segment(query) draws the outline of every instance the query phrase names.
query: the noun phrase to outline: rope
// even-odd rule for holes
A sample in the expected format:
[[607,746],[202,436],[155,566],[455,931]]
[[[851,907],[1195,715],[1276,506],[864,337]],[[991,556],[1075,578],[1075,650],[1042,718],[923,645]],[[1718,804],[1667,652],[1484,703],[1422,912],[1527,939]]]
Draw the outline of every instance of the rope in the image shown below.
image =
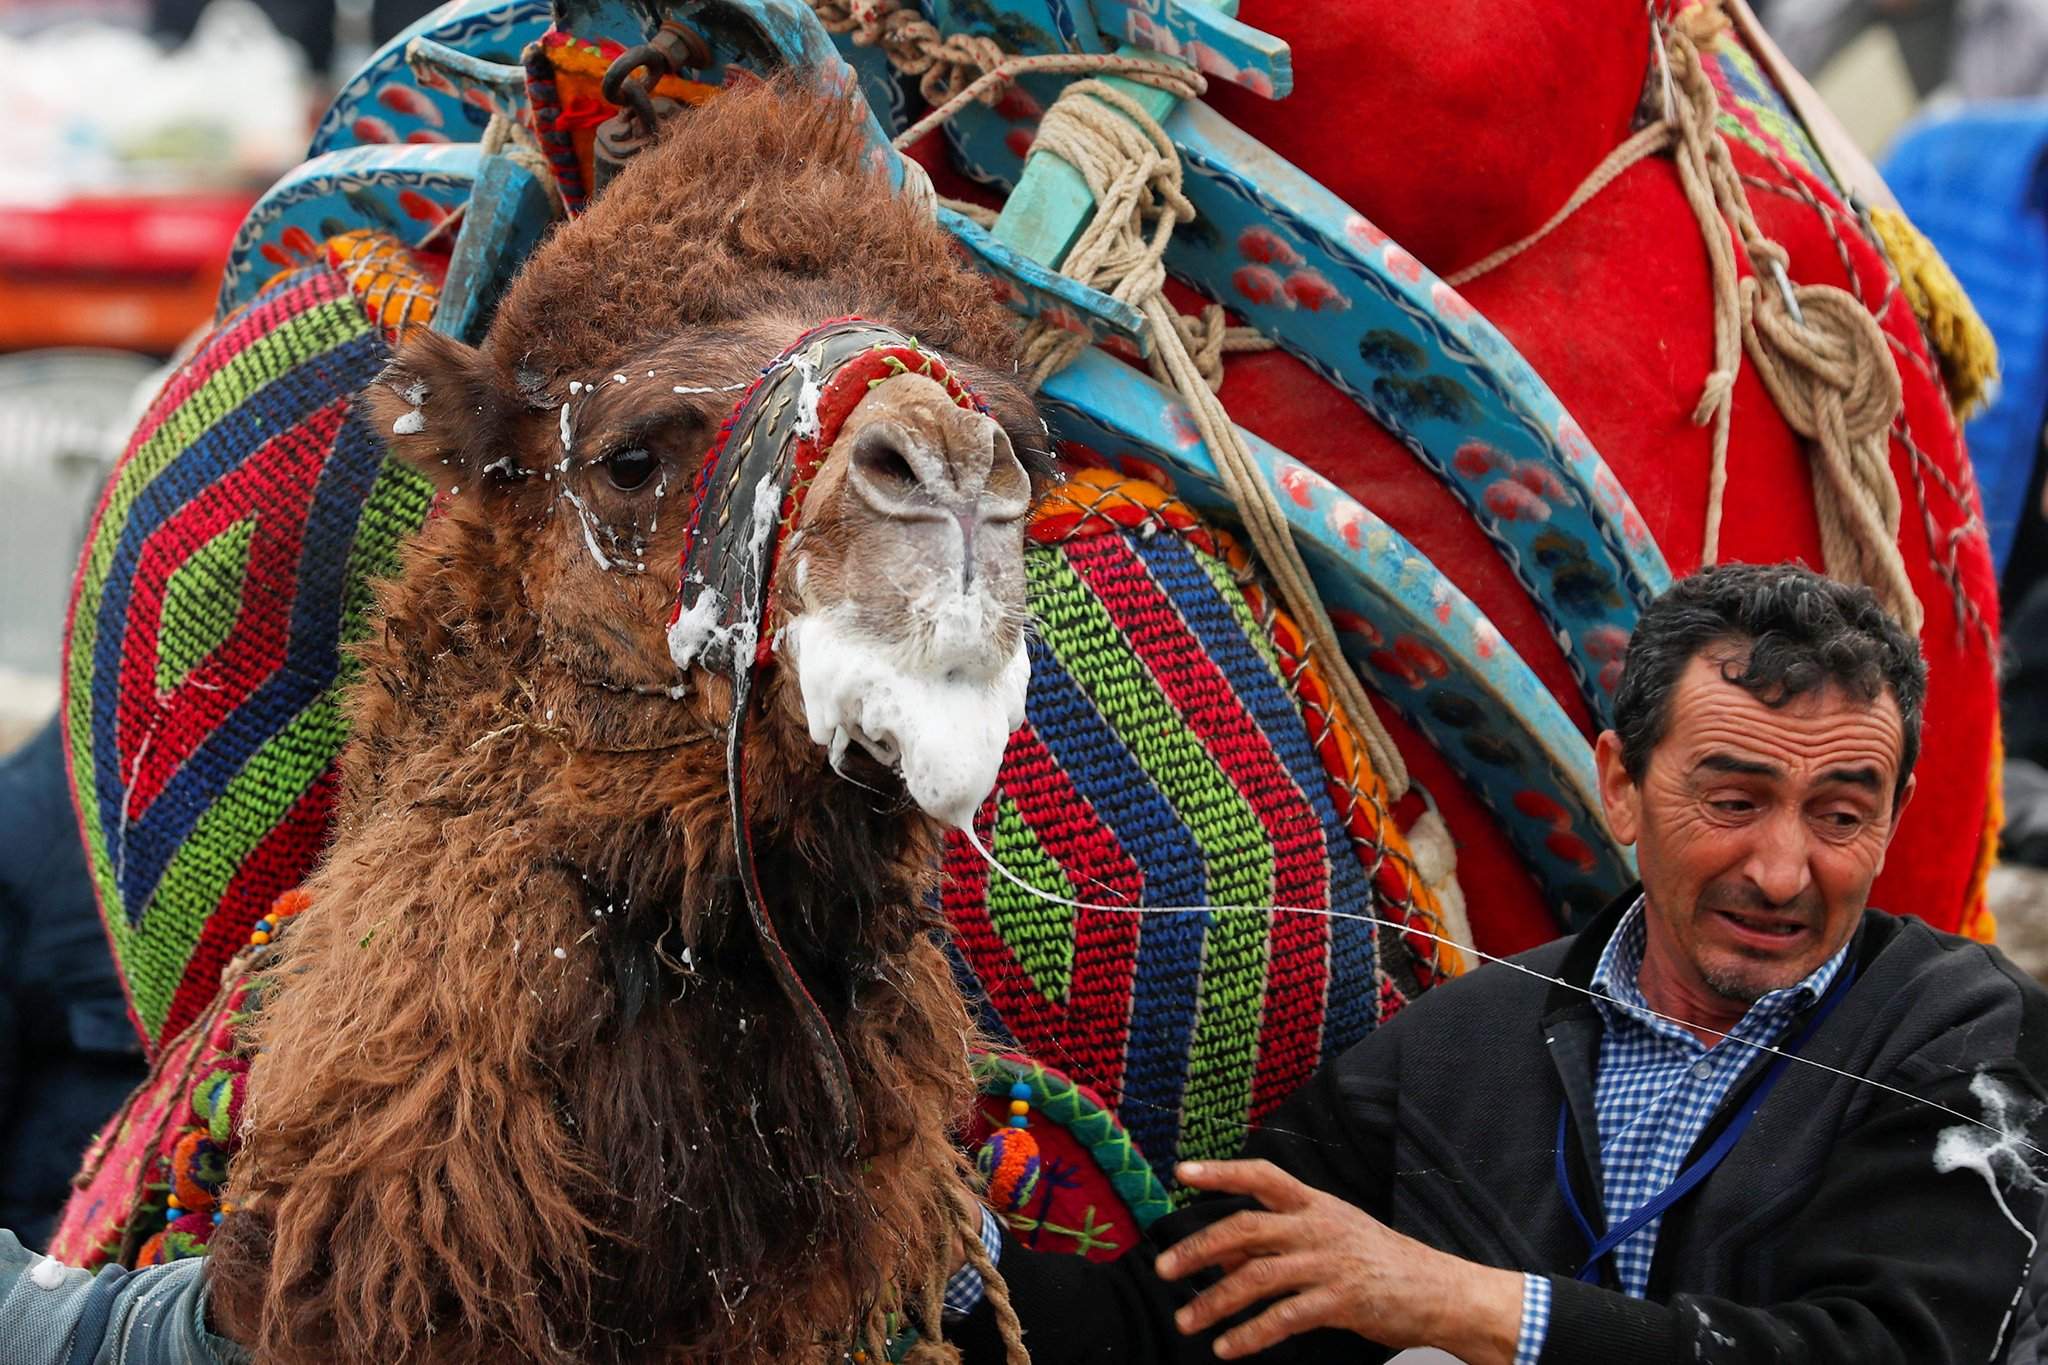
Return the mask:
[[[996,61],[976,78],[950,87],[943,101],[892,142],[899,151],[905,151],[975,101],[993,103],[1021,75],[1081,74],[1118,77],[1170,91],[1178,98],[1196,98],[1206,87],[1200,75],[1180,64],[1118,55],[1058,54],[1006,58],[995,48]],[[1221,305],[1208,304],[1197,314],[1176,314],[1176,328],[1196,360],[1206,385],[1219,390],[1224,379],[1223,354],[1273,349],[1274,343],[1255,328],[1229,326]],[[1040,320],[1026,332],[1024,355],[1035,388],[1089,345],[1088,340]],[[1079,83],[1098,99],[1108,99],[1129,117],[1157,129],[1155,121],[1113,88],[1091,80]],[[986,228],[992,227],[999,215],[993,210],[963,200],[935,200]],[[875,35],[899,12],[880,9],[895,0],[875,0],[865,8]],[[1033,151],[1046,144],[1048,127],[1057,128],[1058,102],[1040,125]],[[1088,155],[1081,145],[1070,140],[1058,154],[1072,163],[1074,155]],[[819,0],[821,17],[829,12],[834,0]],[[1070,257],[1062,272],[1079,279]],[[855,29],[855,43],[862,43],[862,30]],[[929,46],[938,44],[935,29]]]
[[[1221,306],[1209,305],[1200,315],[1183,316],[1165,300],[1163,255],[1174,228],[1196,215],[1181,189],[1181,160],[1158,122],[1129,95],[1093,77],[1070,84],[1042,118],[1031,154],[1053,153],[1080,171],[1096,203],[1094,215],[1061,264],[1062,272],[1141,310],[1151,327],[1153,375],[1181,392],[1276,589],[1306,636],[1308,647],[1333,663],[1327,671],[1342,708],[1351,716],[1393,801],[1405,795],[1409,782],[1405,761],[1380,722],[1347,659],[1274,495],[1217,397],[1226,352],[1270,349],[1273,343],[1255,329],[1226,327]],[[935,26],[898,8],[902,0],[811,0],[829,31],[850,33],[856,46],[879,45],[899,71],[924,74],[920,89],[938,105],[893,141],[898,151],[908,149],[975,100],[992,104],[1023,74],[1117,75],[1191,100],[1206,91],[1205,77],[1184,63],[1127,56],[1061,53],[1013,58],[981,38],[970,49],[940,35]],[[1089,339],[1040,320],[1025,332],[1023,363],[1035,388],[1091,344]],[[993,218],[976,206],[940,201],[986,225]],[[963,79],[971,66],[981,66],[980,76]]]
[[1713,302],[1713,363],[1692,418],[1695,424],[1713,423],[1708,498],[1700,566],[1717,563],[1726,481],[1726,456],[1731,424],[1733,387],[1741,362],[1741,321],[1737,263],[1724,214],[1732,213],[1750,221],[1747,233],[1734,224],[1745,243],[1762,237],[1750,216],[1746,194],[1735,176],[1726,146],[1713,127],[1719,104],[1698,63],[1696,51],[1683,35],[1673,33],[1664,49],[1667,85],[1666,115],[1673,132],[1673,154],[1682,192],[1699,225],[1709,260],[1710,292]]
[[[491,116],[479,144],[483,156],[504,155],[533,175],[543,187],[549,199],[552,218],[559,220],[564,215],[564,201],[555,170],[534,142],[531,134],[521,121],[496,111]],[[466,218],[466,213],[448,213],[413,246],[415,250],[426,248],[457,229]]]
[[1670,145],[1673,134],[1669,124],[1657,123],[1643,128],[1613,150],[1581,183],[1563,206],[1535,231],[1445,278],[1447,285],[1458,288],[1515,258],[1544,239],[1629,168],[1646,157],[1663,151]]
[[[1707,252],[1713,312],[1713,359],[1692,419],[1713,428],[1701,565],[1717,563],[1725,500],[1733,391],[1745,349],[1786,422],[1812,444],[1811,471],[1826,570],[1837,579],[1869,585],[1903,626],[1917,635],[1925,618],[1897,543],[1902,500],[1889,457],[1889,432],[1903,405],[1898,369],[1877,319],[1847,291],[1831,285],[1791,286],[1786,250],[1760,229],[1718,126],[1720,105],[1693,38],[1682,26],[1668,31],[1658,53],[1665,98],[1664,118],[1635,133],[1594,168],[1562,208],[1534,232],[1446,278],[1456,288],[1513,259],[1546,237],[1633,164],[1654,153],[1669,151]],[[1737,245],[1751,272],[1740,270]]]
[[1223,356],[1228,353],[1259,352],[1274,349],[1277,343],[1253,326],[1228,326],[1224,310],[1219,304],[1207,304],[1198,314],[1174,313],[1174,323],[1209,388],[1218,392],[1224,379]]
[[[1196,353],[1206,349],[1214,369],[1230,342],[1217,319],[1183,319],[1163,295],[1163,253],[1175,227],[1195,215],[1183,192],[1181,159],[1161,127],[1130,96],[1097,80],[1083,80],[1067,88],[1042,120],[1032,152],[1056,155],[1079,170],[1096,202],[1096,211],[1060,267],[1064,273],[1140,309],[1147,321],[1153,343],[1152,372],[1185,400],[1262,563],[1315,654],[1331,661],[1327,674],[1345,712],[1353,718],[1394,801],[1409,788],[1406,764],[1376,716],[1354,670],[1350,667],[1276,498],[1218,397]],[[1087,346],[1087,338],[1036,324],[1027,334],[1024,363],[1037,384]],[[1177,65],[1156,73],[1159,86],[1191,98],[1205,87],[1199,73]]]
[[[1008,1294],[1007,1285],[981,1241],[983,1205],[961,1182],[954,1182],[947,1191],[962,1222],[941,1232],[942,1262],[951,1262],[956,1235],[970,1265],[982,1278],[984,1296],[994,1314],[1005,1354],[1005,1365],[1031,1365],[1030,1355],[1023,1342],[1023,1328]],[[934,1277],[918,1294],[918,1310],[909,1316],[918,1338],[903,1358],[903,1365],[962,1365],[962,1352],[943,1338],[943,1280]],[[868,1349],[872,1361],[887,1359],[871,1345]],[[873,1340],[872,1315],[867,1335]]]
[[[1139,309],[1163,288],[1166,273],[1161,255],[1177,224],[1193,219],[1195,209],[1182,193],[1179,157],[1157,123],[1131,97],[1099,80],[1082,80],[1068,88],[1042,119],[1032,150],[1066,160],[1081,174],[1096,202],[1094,216],[1072,246],[1060,268],[1063,273]],[[1023,363],[1034,386],[1040,385],[1090,344],[1087,336],[1047,326],[1042,320],[1028,330]],[[1181,98],[1191,97],[1203,87],[1199,75],[1182,67]],[[1153,373],[1164,380],[1156,342]],[[1177,340],[1183,336],[1171,321],[1167,328]]]
[[[958,1348],[942,1339],[943,1279],[933,1275],[918,1294],[919,1307],[911,1322],[918,1338],[903,1358],[903,1365],[962,1365],[962,1354]],[[940,1245],[942,1253],[953,1252],[953,1230],[949,1227],[941,1232]],[[977,1214],[975,1226],[964,1234],[979,1242],[979,1218]]]
[[505,155],[536,178],[546,191],[556,218],[561,218],[564,208],[561,189],[552,165],[536,143],[532,134],[520,120],[494,112],[479,143],[483,155]]
[[[1917,636],[1925,619],[1898,544],[1902,504],[1889,456],[1889,432],[1904,403],[1898,370],[1877,319],[1849,292],[1831,285],[1790,286],[1785,249],[1763,233],[1750,210],[1747,194],[1717,127],[1719,102],[1694,43],[1680,30],[1669,35],[1668,58],[1677,96],[1673,103],[1680,179],[1708,243],[1715,299],[1715,372],[1710,375],[1694,420],[1711,413],[1715,428],[1703,566],[1717,561],[1734,377],[1744,348],[1789,426],[1813,443],[1812,476],[1825,565],[1831,576],[1868,585],[1906,630]],[[1739,278],[1725,224],[1733,228],[1752,269]],[[1778,287],[1761,285],[1767,271]]]
[[[1082,174],[1096,200],[1095,217],[1067,255],[1062,272],[1135,307],[1162,290],[1166,275],[1161,257],[1175,227],[1195,216],[1181,189],[1180,160],[1163,130],[1130,96],[1098,80],[1084,80],[1070,87],[1044,116],[1032,148],[1065,160]],[[1224,353],[1271,349],[1274,343],[1253,327],[1229,327],[1221,305],[1211,304],[1192,316],[1169,309],[1170,327],[1193,358],[1204,385],[1213,392],[1222,387]],[[1031,383],[1037,387],[1087,348],[1090,339],[1040,319],[1027,329],[1022,360]],[[1200,75],[1185,67],[1168,67],[1148,82],[1184,98],[1198,97],[1205,85]],[[1159,356],[1156,337],[1152,373],[1163,382],[1171,382]],[[1126,220],[1134,221],[1139,231],[1126,233],[1117,229]]]
[[1004,1344],[1006,1365],[1030,1365],[1030,1356],[1023,1342],[1023,1329],[1010,1298],[1006,1283],[980,1238],[982,1204],[961,1183],[950,1185],[950,1192],[962,1219],[963,1238],[969,1262],[982,1278],[986,1297],[996,1317],[999,1333]]
[[1825,560],[1830,574],[1869,584],[1906,629],[1917,636],[1924,617],[1897,545],[1903,503],[1889,463],[1889,432],[1902,403],[1901,382],[1877,321],[1842,290],[1808,285],[1795,291],[1798,313],[1778,300],[1761,296],[1755,278],[1743,280],[1745,335],[1760,377],[1792,427],[1816,441],[1813,476]]

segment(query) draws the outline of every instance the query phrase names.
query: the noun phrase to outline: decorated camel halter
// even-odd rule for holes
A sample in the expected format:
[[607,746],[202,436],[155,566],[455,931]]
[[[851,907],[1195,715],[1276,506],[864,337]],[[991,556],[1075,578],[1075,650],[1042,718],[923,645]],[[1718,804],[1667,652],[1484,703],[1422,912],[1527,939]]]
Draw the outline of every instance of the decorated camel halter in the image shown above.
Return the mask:
[[692,494],[682,557],[678,605],[669,627],[670,654],[680,670],[700,666],[731,677],[734,691],[727,741],[729,804],[736,856],[749,915],[771,969],[818,1051],[824,1083],[849,1154],[857,1140],[851,1082],[843,1052],[829,1024],[790,958],[763,897],[745,812],[744,739],[753,674],[772,662],[773,642],[768,631],[774,577],[788,534],[796,526],[809,486],[851,412],[874,386],[898,374],[920,373],[934,380],[962,407],[986,411],[979,399],[914,339],[892,328],[850,317],[821,324],[804,333],[766,368],[731,410],[700,470]]

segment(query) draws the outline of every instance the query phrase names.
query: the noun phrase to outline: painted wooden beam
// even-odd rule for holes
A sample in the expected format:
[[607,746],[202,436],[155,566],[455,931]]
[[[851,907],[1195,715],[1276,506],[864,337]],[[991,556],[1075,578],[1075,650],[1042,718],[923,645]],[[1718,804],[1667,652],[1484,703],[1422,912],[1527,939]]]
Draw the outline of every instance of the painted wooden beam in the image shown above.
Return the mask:
[[288,171],[249,211],[230,249],[217,307],[221,317],[250,300],[270,278],[288,268],[322,259],[321,244],[329,237],[345,230],[368,228],[386,230],[409,242],[418,240],[467,204],[485,159],[476,143],[421,145],[364,145],[326,153]]
[[[1198,100],[1178,105],[1164,126],[1184,161],[1184,190],[1199,214],[1175,233],[1165,259],[1170,271],[1269,336],[1354,400],[1432,469],[1461,500],[1548,620],[1592,714],[1606,722],[1624,648],[1640,608],[1670,582],[1670,570],[1638,509],[1584,432],[1505,336],[1465,299],[1325,187]],[[955,145],[965,171],[997,185],[1028,173],[1005,140],[1011,128],[997,109],[963,121]]]
[[1212,78],[1239,85],[1272,100],[1286,97],[1292,89],[1291,49],[1286,41],[1233,18],[1234,10],[1193,0],[1093,0],[1097,18],[1105,33],[1139,49],[1185,60]]
[[1060,327],[1085,335],[1095,344],[1115,337],[1142,355],[1150,355],[1151,340],[1142,314],[1135,308],[1028,258],[1000,241],[974,221],[942,206],[936,219],[969,251],[977,266],[988,272],[1005,305],[1027,318],[1049,317]]
[[542,36],[552,22],[550,0],[457,0],[430,13],[386,43],[344,83],[317,126],[306,155],[308,159],[350,147],[375,143],[470,142],[479,139],[491,111],[463,95],[466,87],[512,114],[526,108],[524,89],[502,91],[496,84],[472,86],[449,77],[436,68],[416,69],[407,58],[414,41],[421,39],[486,66],[517,62],[526,45]]
[[[997,240],[1026,258],[1057,270],[1094,214],[1094,200],[1083,175],[1069,163],[1050,152],[1031,155],[992,232]],[[1130,97],[1153,118],[1163,122],[1180,100],[1157,88],[1110,76],[1103,82]],[[1154,56],[1127,45],[1119,50],[1119,55]]]
[[508,156],[496,155],[483,158],[451,256],[433,320],[433,328],[472,344],[480,342],[504,290],[553,220],[553,206],[545,185],[534,173]]

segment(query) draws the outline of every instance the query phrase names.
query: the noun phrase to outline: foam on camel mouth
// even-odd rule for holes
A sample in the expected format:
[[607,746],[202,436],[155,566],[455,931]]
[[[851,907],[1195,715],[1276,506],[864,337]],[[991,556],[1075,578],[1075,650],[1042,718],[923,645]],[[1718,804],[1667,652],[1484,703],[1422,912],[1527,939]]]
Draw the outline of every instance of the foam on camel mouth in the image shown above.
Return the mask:
[[[903,646],[879,640],[855,626],[852,609],[843,606],[803,613],[788,625],[783,646],[797,672],[810,738],[825,747],[836,770],[852,743],[899,773],[911,798],[926,812],[949,827],[967,828],[995,783],[1009,735],[1023,723],[1030,662],[1023,637],[995,674],[970,669],[906,666]],[[971,612],[977,608],[968,598],[939,609]]]
[[[947,827],[968,828],[995,783],[1009,735],[1023,724],[1030,663],[1022,633],[1012,651],[991,670],[986,642],[993,638],[1002,607],[982,590],[913,603],[930,637],[927,649],[880,638],[858,627],[852,607],[841,605],[801,613],[786,627],[781,648],[797,673],[810,737],[825,748],[836,771],[853,743],[899,774],[911,799]],[[851,410],[829,412],[816,438],[821,448],[830,449]]]

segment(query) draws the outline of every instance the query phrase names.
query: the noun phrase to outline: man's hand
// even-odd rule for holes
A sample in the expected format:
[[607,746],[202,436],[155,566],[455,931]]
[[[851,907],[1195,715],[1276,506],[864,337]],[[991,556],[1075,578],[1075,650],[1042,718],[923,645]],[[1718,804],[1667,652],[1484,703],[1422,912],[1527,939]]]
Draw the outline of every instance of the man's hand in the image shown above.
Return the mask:
[[1460,1260],[1393,1231],[1354,1205],[1303,1184],[1266,1161],[1184,1162],[1176,1171],[1181,1182],[1194,1188],[1252,1196],[1267,1210],[1239,1212],[1187,1237],[1159,1256],[1156,1268],[1169,1281],[1214,1266],[1225,1276],[1178,1311],[1175,1324],[1186,1334],[1197,1333],[1262,1301],[1274,1300],[1263,1313],[1217,1338],[1217,1356],[1231,1358],[1263,1350],[1301,1332],[1324,1328],[1349,1331],[1393,1349],[1427,1345],[1449,1350],[1470,1365],[1511,1365],[1521,1322],[1522,1275]]

